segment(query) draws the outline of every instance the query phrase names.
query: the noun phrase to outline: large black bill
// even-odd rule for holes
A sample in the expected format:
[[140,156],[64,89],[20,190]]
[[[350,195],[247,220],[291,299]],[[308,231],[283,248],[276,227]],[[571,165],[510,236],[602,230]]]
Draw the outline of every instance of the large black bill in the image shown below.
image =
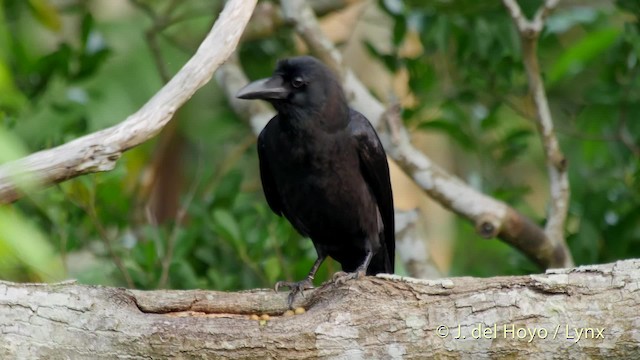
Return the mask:
[[289,93],[289,90],[283,86],[283,79],[279,76],[275,76],[273,77],[259,80],[252,82],[240,89],[236,95],[237,98],[246,99],[283,99],[287,97]]

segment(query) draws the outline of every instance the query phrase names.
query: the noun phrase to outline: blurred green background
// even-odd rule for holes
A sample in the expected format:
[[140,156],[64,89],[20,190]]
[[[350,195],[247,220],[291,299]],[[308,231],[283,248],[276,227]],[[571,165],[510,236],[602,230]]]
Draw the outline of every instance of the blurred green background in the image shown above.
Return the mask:
[[[222,91],[211,81],[185,105],[159,137],[126,153],[112,172],[83,176],[43,190],[35,191],[13,204],[0,206],[0,279],[15,281],[54,281],[73,277],[84,283],[147,288],[206,288],[225,290],[269,287],[277,280],[303,278],[315,259],[314,246],[268,209],[260,187],[254,134],[228,107]],[[450,162],[442,165],[481,191],[505,201],[544,225],[547,180],[544,160],[532,116],[518,36],[500,1],[364,1],[361,10],[385,21],[373,23],[367,15],[358,20],[380,28],[382,37],[354,40],[373,64],[398,86],[378,95],[385,103],[394,98],[403,104],[403,119],[413,135],[436,135],[446,139]],[[0,164],[118,123],[139,108],[186,62],[219,14],[223,1],[197,0],[0,0]],[[577,264],[593,264],[640,256],[640,2],[635,0],[601,1],[566,1],[550,16],[540,40],[539,56],[560,144],[568,160],[572,196],[565,236]],[[465,220],[453,219],[443,274],[485,276],[532,273],[540,270],[516,250],[499,241],[483,241]],[[303,51],[289,28],[283,26],[267,36],[255,36],[241,44],[239,54],[243,67],[251,79],[269,75],[277,59]],[[340,267],[330,261],[320,269],[317,283]],[[524,11],[531,15],[542,1],[521,1]]]

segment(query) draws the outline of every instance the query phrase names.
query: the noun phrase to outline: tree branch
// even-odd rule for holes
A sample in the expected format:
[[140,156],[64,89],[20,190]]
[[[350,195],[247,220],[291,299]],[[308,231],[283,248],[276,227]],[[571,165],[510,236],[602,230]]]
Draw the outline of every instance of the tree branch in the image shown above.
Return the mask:
[[312,53],[330,67],[341,76],[346,94],[352,106],[365,115],[376,128],[379,123],[381,116],[385,110],[385,106],[376,99],[350,69],[344,66],[341,54],[334,45],[324,34],[309,3],[305,0],[281,0],[281,7],[287,21],[295,27],[296,31],[307,45]]
[[556,267],[563,267],[569,263],[567,259],[568,254],[565,249],[554,246],[545,235],[542,229],[526,217],[503,202],[490,197],[477,191],[435,164],[424,154],[412,145],[406,128],[402,125],[398,111],[390,111],[385,114],[390,128],[394,128],[395,136],[384,135],[382,138],[389,154],[400,166],[426,193],[445,207],[474,223],[477,233],[487,239],[497,237],[520,250],[532,260],[543,268]]
[[532,21],[528,20],[522,12],[516,0],[503,0],[504,5],[508,10],[520,35],[524,64],[528,78],[530,95],[535,106],[536,115],[535,119],[542,142],[547,163],[547,169],[549,177],[551,199],[545,229],[545,234],[556,247],[565,247],[566,253],[570,256],[565,240],[564,231],[569,206],[570,190],[567,171],[567,161],[560,148],[555,132],[543,81],[540,74],[540,68],[537,55],[537,47],[539,36],[543,28],[546,17],[558,4],[560,0],[546,0],[544,4],[536,13]]
[[232,293],[209,291],[142,291],[64,283],[49,285],[0,282],[0,358],[79,358],[96,359],[129,358],[139,359],[160,358],[259,358],[282,359],[323,358],[480,358],[511,357],[537,359],[560,358],[635,358],[640,344],[640,297],[637,280],[640,276],[640,260],[628,260],[610,264],[549,271],[542,275],[490,278],[456,278],[433,281],[392,276],[368,277],[338,285],[330,283],[305,293],[295,304],[307,310],[298,316],[286,312],[286,294],[264,289]]
[[236,97],[237,91],[247,84],[249,80],[242,70],[236,53],[216,72],[216,81],[224,91],[227,100],[236,114],[243,120],[247,121],[250,125],[254,134],[257,136],[268,122],[275,114],[274,110],[262,102],[241,100]]
[[[366,116],[379,131],[388,154],[426,193],[447,208],[474,223],[479,234],[486,238],[497,237],[517,248],[543,268],[556,267],[569,267],[574,264],[564,241],[551,240],[539,226],[506,204],[480,193],[433,163],[429,158],[412,145],[406,129],[399,118],[399,109],[392,108],[388,110],[375,98],[368,91],[349,69],[343,68],[341,55],[335,47],[323,34],[306,0],[281,0],[283,12],[315,55],[332,66],[338,66],[337,72],[343,75],[343,85],[350,99],[351,105]],[[388,125],[388,130],[381,126],[382,121]]]
[[117,125],[85,136],[55,148],[38,152],[21,159],[0,166],[0,204],[13,201],[22,196],[19,186],[23,182],[34,183],[40,186],[46,186],[88,173],[112,170],[123,152],[152,138],[168,123],[177,109],[182,105],[201,87],[209,81],[215,71],[234,51],[256,4],[256,0],[229,0],[212,29],[195,54],[174,77],[139,110]]
[[[253,16],[242,37],[242,41],[249,41],[266,38],[273,35],[279,27],[285,23],[285,19],[280,7],[277,6],[270,2],[262,2],[257,5]],[[362,0],[316,0],[309,3],[313,9],[314,13],[320,16],[339,10],[343,9],[353,4],[364,1]]]

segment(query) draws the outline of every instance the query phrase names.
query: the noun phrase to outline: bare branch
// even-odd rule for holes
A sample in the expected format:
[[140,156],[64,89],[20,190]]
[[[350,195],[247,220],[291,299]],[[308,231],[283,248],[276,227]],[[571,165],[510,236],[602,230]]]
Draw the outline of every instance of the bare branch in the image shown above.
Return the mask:
[[371,121],[374,126],[377,126],[385,109],[384,105],[379,102],[375,97],[373,97],[366,87],[355,75],[352,71],[344,66],[341,54],[334,45],[324,34],[309,3],[304,0],[281,0],[281,5],[288,21],[294,25],[297,32],[305,42],[312,53],[339,74],[342,78],[345,91],[351,105],[362,113]]
[[[546,0],[544,4],[537,12],[532,22],[526,18],[515,0],[503,0],[520,34],[524,62],[529,84],[529,92],[535,107],[535,119],[541,138],[547,163],[547,169],[549,177],[551,199],[545,229],[545,233],[555,247],[564,247],[568,256],[569,254],[564,235],[564,230],[569,206],[570,190],[567,171],[567,162],[561,150],[556,136],[543,81],[540,74],[540,67],[537,56],[537,46],[539,37],[544,25],[544,21],[548,15],[558,4],[559,0]],[[573,262],[569,256],[567,265]]]
[[389,111],[385,115],[390,123],[389,127],[396,129],[396,136],[390,139],[389,135],[383,133],[382,139],[388,153],[406,173],[410,177],[431,197],[450,210],[474,223],[477,233],[488,239],[497,237],[517,248],[539,265],[544,268],[565,266],[569,255],[564,248],[558,248],[551,243],[540,227],[505,203],[485,195],[470,187],[458,178],[450,174],[435,164],[424,154],[411,145],[409,134],[402,124],[397,111]]
[[18,284],[0,281],[0,353],[3,359],[62,358],[85,359],[154,359],[158,358],[257,359],[360,358],[365,359],[484,358],[519,358],[538,359],[561,358],[637,358],[639,343],[640,303],[637,280],[640,276],[640,260],[627,260],[610,264],[549,271],[545,274],[484,279],[467,277],[436,280],[422,280],[391,275],[365,278],[338,285],[330,283],[304,293],[305,297],[298,297],[295,305],[303,307],[300,315],[286,314],[286,294],[263,289],[233,293],[201,290],[146,291],[72,284]]
[[0,166],[0,203],[12,202],[20,197],[19,182],[27,180],[40,186],[46,186],[87,173],[112,170],[123,152],[144,142],[157,135],[171,119],[176,110],[188,100],[201,87],[208,82],[217,68],[232,54],[251,15],[257,0],[229,0],[212,29],[195,54],[174,77],[139,110],[117,125],[85,136],[55,148],[38,152],[21,159]]
[[418,208],[406,211],[395,209],[396,252],[407,273],[409,276],[424,279],[439,279],[445,276],[438,267],[433,257],[433,252],[423,234],[424,230],[420,212]]
[[546,18],[555,7],[557,7],[559,0],[546,0],[543,6],[539,8],[534,17],[533,21],[529,21],[523,13],[516,0],[503,0],[503,4],[508,10],[519,32],[522,36],[533,37],[537,38],[544,26],[544,22]]
[[313,10],[306,0],[280,0],[281,6],[286,21],[292,24],[297,32],[318,58],[338,73],[342,74],[342,56],[338,50],[331,41],[324,34]]
[[[276,6],[271,2],[262,2],[257,5],[253,16],[242,37],[242,42],[266,38],[273,35],[277,29],[283,25],[286,21],[280,7]],[[316,0],[309,3],[313,9],[314,13],[320,16],[342,9],[364,0]]]
[[[386,111],[384,105],[374,98],[350,70],[341,67],[337,71],[343,75],[343,85],[350,98],[352,106],[363,113],[381,131],[381,136],[388,153],[407,174],[430,196],[447,208],[473,222],[478,233],[483,237],[491,238],[496,236],[519,249],[543,268],[572,266],[573,262],[564,242],[551,241],[542,229],[530,220],[506,204],[485,195],[468,186],[464,182],[437,166],[425,155],[413,147],[406,129],[400,120],[397,109]],[[342,57],[333,44],[324,37],[307,2],[303,0],[281,0],[281,5],[300,35],[315,55],[335,66],[341,66]],[[381,120],[386,123],[391,131],[392,139],[382,131]]]
[[235,54],[216,72],[216,80],[224,91],[227,99],[236,114],[242,119],[248,121],[254,134],[258,135],[270,119],[275,115],[275,111],[262,102],[241,100],[236,97],[238,90],[247,84],[249,80],[241,69],[236,55]]
[[544,25],[544,22],[550,13],[558,6],[559,0],[546,0],[544,4],[538,10],[535,15],[533,23],[535,24],[535,27],[539,34],[541,32]]

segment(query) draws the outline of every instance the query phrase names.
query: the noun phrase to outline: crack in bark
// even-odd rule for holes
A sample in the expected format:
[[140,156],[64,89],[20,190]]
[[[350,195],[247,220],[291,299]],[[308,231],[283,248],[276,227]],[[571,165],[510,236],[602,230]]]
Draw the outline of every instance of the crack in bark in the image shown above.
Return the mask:
[[[185,307],[261,312],[266,309],[286,308],[286,295],[267,290],[232,293],[209,291],[142,291],[78,285],[56,286],[0,283],[0,358],[164,358],[175,357],[296,359],[314,357],[359,356],[363,358],[390,358],[392,353],[405,358],[444,357],[524,357],[528,355],[533,358],[594,356],[615,358],[634,357],[640,344],[640,332],[635,325],[640,323],[640,293],[636,279],[640,278],[640,260],[628,260],[616,264],[557,271],[538,275],[484,279],[456,278],[443,282],[424,282],[410,279],[367,277],[338,286],[326,285],[308,293],[306,302],[316,304],[301,316],[273,317],[264,322],[248,320],[246,316],[227,317],[195,315],[182,317],[143,312],[139,309],[163,309]],[[466,332],[482,324],[514,324],[521,327],[554,329],[558,324],[586,328],[606,328],[604,340],[583,339],[578,345],[565,339],[538,339],[530,343],[519,339],[475,339],[464,341],[451,339],[458,326]],[[442,325],[448,326],[452,332],[447,339],[437,336],[435,331]],[[434,289],[447,290],[448,294],[434,293]],[[87,309],[79,312],[68,308]],[[59,314],[48,313],[58,308]]]

